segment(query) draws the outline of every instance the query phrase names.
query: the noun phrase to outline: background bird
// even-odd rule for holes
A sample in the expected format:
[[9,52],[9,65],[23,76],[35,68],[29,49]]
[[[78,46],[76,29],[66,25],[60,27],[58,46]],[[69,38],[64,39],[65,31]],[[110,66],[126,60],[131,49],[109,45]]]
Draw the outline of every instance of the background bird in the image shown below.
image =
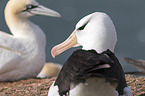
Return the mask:
[[129,74],[134,74],[145,75],[145,60],[135,60],[131,58],[125,57],[124,60],[125,61],[130,64],[136,67],[139,71],[131,72],[125,72]]
[[31,22],[28,18],[32,16],[39,15],[51,16],[56,17],[60,17],[60,14],[57,12],[47,8],[39,4],[37,1],[33,0],[9,0],[6,6],[5,11],[5,19],[8,26],[12,34],[13,35],[8,34],[4,32],[0,32],[0,81],[11,81],[16,80],[29,78],[36,77],[37,73],[38,74],[45,63],[45,53],[46,39],[45,35],[42,30],[39,26]]
[[99,12],[95,12],[81,19],[77,24],[72,34],[62,43],[53,47],[51,53],[53,57],[54,57],[73,46],[83,46],[82,50],[78,50],[73,53],[65,63],[56,80],[49,89],[48,96],[64,96],[62,95],[69,96],[119,96],[117,95],[124,96],[132,96],[132,94],[131,89],[127,86],[124,73],[122,68],[118,60],[114,54],[113,54],[117,39],[115,27],[112,21],[108,15],[104,13]]

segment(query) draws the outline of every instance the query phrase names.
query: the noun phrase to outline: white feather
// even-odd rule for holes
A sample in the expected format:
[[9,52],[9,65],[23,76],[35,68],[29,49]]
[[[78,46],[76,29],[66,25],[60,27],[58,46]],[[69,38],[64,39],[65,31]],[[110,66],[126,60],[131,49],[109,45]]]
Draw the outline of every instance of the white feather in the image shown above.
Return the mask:
[[[106,79],[96,78],[92,78],[94,79],[89,79],[84,83],[80,83],[76,85],[73,83],[72,82],[70,88],[72,89],[69,91],[70,95],[68,96],[118,96],[118,93],[113,85],[110,85],[110,83],[108,83],[104,80]],[[53,85],[55,84],[53,83],[50,88],[48,94],[48,96],[60,96],[58,92],[58,87]]]
[[[78,45],[79,44],[83,46],[83,49],[88,50],[93,49],[97,51],[99,53],[100,53],[107,50],[108,49],[110,49],[113,53],[114,51],[114,50],[117,40],[116,30],[114,25],[112,21],[108,15],[104,13],[98,12],[94,12],[96,13],[93,13],[85,17],[78,22],[76,26],[76,33]],[[79,27],[84,25],[87,21],[88,23],[84,29],[82,30],[78,30]]]
[[[39,4],[37,1],[33,0],[9,0],[6,6],[5,11],[5,16],[6,22],[12,34],[12,35],[2,32],[0,32],[0,81],[10,81],[22,79],[37,77],[35,76],[39,73],[43,66],[45,62],[45,53],[46,39],[45,35],[38,25],[34,24],[27,18],[36,15],[44,15],[57,17],[61,16],[57,12],[47,8]],[[36,7],[38,7],[33,10],[32,7],[31,10],[28,7],[27,9],[28,4],[31,7],[32,5]]]

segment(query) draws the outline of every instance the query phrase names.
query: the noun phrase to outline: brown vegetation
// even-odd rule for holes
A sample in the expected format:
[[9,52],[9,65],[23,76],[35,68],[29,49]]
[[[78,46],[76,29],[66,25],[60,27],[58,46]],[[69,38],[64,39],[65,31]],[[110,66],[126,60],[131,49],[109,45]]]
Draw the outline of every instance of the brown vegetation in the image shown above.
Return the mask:
[[[47,93],[50,86],[55,79],[56,78],[51,78],[53,79],[33,79],[23,80],[12,82],[0,82],[0,96],[47,96]],[[145,78],[143,77],[137,77],[130,75],[126,75],[126,79],[128,84],[131,88],[133,92],[133,96],[145,96]]]

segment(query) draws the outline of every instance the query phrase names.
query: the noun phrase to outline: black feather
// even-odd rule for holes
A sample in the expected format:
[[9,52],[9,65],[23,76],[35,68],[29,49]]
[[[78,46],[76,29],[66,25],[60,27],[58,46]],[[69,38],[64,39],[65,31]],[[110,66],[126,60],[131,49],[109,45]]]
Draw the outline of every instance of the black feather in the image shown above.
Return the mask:
[[[67,96],[66,93],[69,92],[70,88],[70,83],[73,82],[77,83],[84,82],[85,82],[86,79],[96,77],[106,78],[106,81],[111,82],[119,82],[117,89],[118,90],[120,95],[123,94],[123,89],[126,85],[127,87],[124,75],[124,73],[121,66],[119,62],[113,53],[109,50],[106,51],[100,54],[99,54],[94,50],[84,51],[86,50],[78,50],[74,52],[73,53],[65,63],[56,80],[55,85],[58,85],[59,89],[59,93],[61,96],[63,95]],[[106,64],[108,65],[105,65]],[[120,85],[121,84],[123,85]]]

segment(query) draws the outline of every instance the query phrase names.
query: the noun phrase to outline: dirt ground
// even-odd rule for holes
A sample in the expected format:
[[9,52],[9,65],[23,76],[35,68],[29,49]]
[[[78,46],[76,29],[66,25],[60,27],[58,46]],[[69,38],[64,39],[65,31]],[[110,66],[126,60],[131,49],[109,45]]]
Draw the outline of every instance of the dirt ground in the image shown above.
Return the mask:
[[[0,82],[0,96],[47,96],[47,93],[50,86],[55,79],[56,78],[51,78],[53,79],[33,79],[23,80],[12,82]],[[133,92],[133,96],[145,96],[145,77],[136,77],[132,75],[126,75],[126,79],[128,84],[131,88]]]

